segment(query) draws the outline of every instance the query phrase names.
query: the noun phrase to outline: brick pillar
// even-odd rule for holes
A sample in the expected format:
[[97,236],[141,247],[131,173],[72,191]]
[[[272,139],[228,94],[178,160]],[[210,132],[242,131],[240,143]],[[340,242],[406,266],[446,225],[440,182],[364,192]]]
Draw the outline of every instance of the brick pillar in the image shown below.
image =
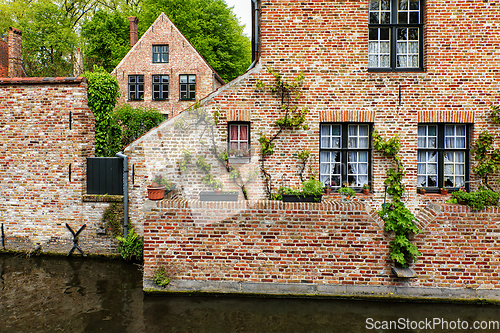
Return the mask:
[[130,43],[132,48],[137,42],[138,40],[138,28],[137,30],[138,21],[137,17],[129,17],[130,27]]
[[74,77],[78,77],[83,71],[83,56],[81,51],[78,47],[74,54],[74,60],[73,75]]
[[20,77],[24,76],[24,72],[22,66],[22,32],[16,28],[10,27],[9,28],[8,43],[9,47],[8,58],[8,77]]

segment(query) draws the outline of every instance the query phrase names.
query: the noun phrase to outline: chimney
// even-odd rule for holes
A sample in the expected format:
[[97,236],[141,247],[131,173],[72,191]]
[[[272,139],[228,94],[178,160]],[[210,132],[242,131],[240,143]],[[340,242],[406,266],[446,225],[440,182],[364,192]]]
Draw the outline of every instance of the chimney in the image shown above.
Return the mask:
[[22,66],[22,32],[15,28],[9,26],[8,43],[9,48],[8,55],[8,77],[12,78],[15,77],[22,77],[24,72]]
[[138,28],[137,30],[138,21],[137,17],[129,17],[130,27],[130,43],[132,48],[137,42],[138,40]]

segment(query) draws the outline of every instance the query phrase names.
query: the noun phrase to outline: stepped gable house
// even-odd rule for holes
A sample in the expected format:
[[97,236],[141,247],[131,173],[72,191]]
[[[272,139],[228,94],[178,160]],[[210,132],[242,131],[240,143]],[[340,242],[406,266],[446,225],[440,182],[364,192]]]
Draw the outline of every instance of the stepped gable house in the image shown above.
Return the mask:
[[121,93],[119,104],[128,103],[134,107],[141,106],[154,107],[164,114],[171,117],[178,114],[192,104],[222,86],[225,83],[163,12],[138,41],[137,27],[138,21],[136,17],[129,17],[130,26],[131,50],[111,73],[118,79]]

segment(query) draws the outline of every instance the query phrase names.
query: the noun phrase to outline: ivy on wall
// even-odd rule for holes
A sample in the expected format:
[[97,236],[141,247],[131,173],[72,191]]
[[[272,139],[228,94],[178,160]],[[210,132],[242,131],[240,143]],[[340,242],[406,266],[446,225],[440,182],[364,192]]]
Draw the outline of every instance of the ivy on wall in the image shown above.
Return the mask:
[[412,261],[421,255],[416,245],[411,243],[409,236],[411,233],[416,234],[421,232],[419,228],[415,225],[416,218],[408,209],[402,200],[405,192],[405,186],[403,182],[403,178],[405,174],[404,166],[400,157],[398,154],[401,146],[400,139],[397,135],[388,139],[382,137],[377,131],[373,131],[373,144],[375,149],[381,152],[384,156],[392,159],[394,166],[386,170],[387,179],[383,182],[386,186],[388,194],[392,195],[392,203],[383,203],[382,208],[378,213],[385,223],[385,231],[390,231],[394,232],[395,236],[394,240],[390,242],[390,255],[396,264],[407,267],[409,261]]

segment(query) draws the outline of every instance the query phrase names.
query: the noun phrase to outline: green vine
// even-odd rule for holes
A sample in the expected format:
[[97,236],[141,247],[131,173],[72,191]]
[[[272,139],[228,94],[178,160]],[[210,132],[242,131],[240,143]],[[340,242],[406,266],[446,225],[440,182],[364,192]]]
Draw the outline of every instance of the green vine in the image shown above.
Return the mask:
[[385,156],[393,160],[394,167],[390,168],[386,171],[387,177],[384,183],[387,187],[387,191],[392,197],[392,203],[386,203],[382,205],[382,210],[378,212],[379,216],[384,219],[385,225],[385,231],[391,231],[395,233],[395,237],[390,246],[391,250],[390,255],[395,262],[403,267],[407,267],[408,261],[412,261],[421,255],[416,245],[412,244],[408,238],[411,233],[416,234],[421,232],[415,224],[416,219],[401,200],[405,192],[405,187],[402,181],[405,174],[404,167],[398,154],[401,146],[400,139],[397,135],[388,139],[383,138],[376,130],[373,134],[373,140],[374,148],[379,151]]
[[303,176],[307,163],[310,157],[311,153],[309,150],[301,150],[297,155],[297,156],[301,162],[299,173],[300,180],[303,182],[304,181]]
[[274,142],[285,129],[300,129],[307,130],[308,126],[305,122],[308,112],[308,108],[299,108],[296,104],[302,96],[301,87],[305,77],[302,71],[296,78],[289,82],[284,80],[282,75],[268,68],[267,72],[275,78],[271,85],[267,85],[260,80],[257,79],[256,88],[261,89],[268,89],[279,99],[280,103],[281,116],[272,123],[277,129],[276,133],[269,137],[263,134],[259,138],[261,157],[261,170],[266,186],[265,188],[267,196],[272,199],[280,195],[278,194],[273,194],[272,177],[265,165],[266,159],[274,154]]
[[491,118],[494,123],[499,124],[500,124],[500,107],[498,106],[492,105],[491,108]]

